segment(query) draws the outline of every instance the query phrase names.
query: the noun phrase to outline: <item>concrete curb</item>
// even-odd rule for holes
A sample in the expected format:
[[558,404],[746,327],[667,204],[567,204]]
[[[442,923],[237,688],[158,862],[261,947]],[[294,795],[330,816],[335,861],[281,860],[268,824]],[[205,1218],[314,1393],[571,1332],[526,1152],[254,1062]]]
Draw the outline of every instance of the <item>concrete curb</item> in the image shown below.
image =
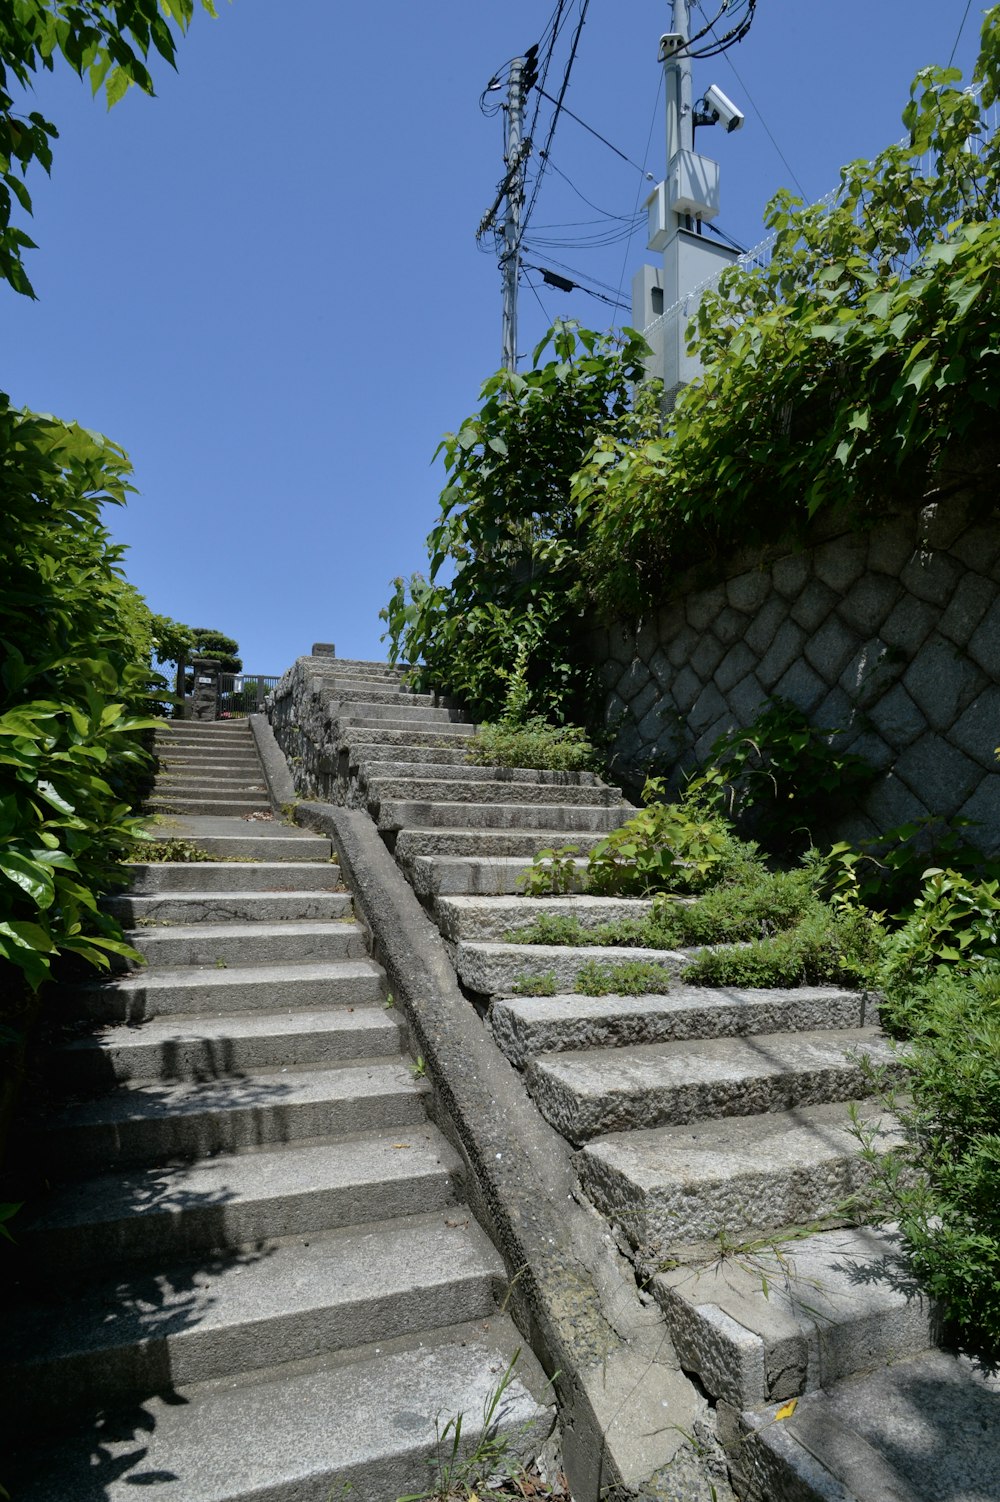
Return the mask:
[[291,773],[284,755],[279,746],[270,723],[265,714],[253,714],[248,717],[252,734],[261,763],[273,811],[278,814],[295,802],[297,797]]
[[[709,1495],[692,1487],[685,1436],[705,1411],[704,1401],[680,1370],[664,1321],[636,1287],[633,1269],[619,1253],[603,1219],[580,1198],[568,1144],[536,1113],[519,1076],[504,1057],[459,987],[443,942],[366,813],[311,801],[296,805],[295,820],[333,838],[360,917],[373,934],[374,952],[411,1027],[414,1051],[423,1057],[435,1093],[431,1114],[467,1160],[469,1201],[502,1254],[511,1280],[510,1311],[555,1384],[560,1402],[566,1470],[578,1502],[594,1502],[615,1486],[617,1497],[632,1495],[654,1472],[668,1484],[656,1497]],[[674,1490],[682,1474],[687,1479],[684,1491]]]

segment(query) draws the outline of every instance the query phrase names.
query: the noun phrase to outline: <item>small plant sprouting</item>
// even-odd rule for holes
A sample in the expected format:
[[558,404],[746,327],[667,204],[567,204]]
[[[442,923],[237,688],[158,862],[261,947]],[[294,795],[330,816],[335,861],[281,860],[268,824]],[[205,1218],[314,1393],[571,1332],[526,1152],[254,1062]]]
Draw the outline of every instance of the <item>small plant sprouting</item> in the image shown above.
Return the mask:
[[529,997],[543,997],[554,996],[557,991],[556,975],[552,970],[539,975],[521,974],[514,978],[512,985],[512,990],[515,995]]
[[420,1079],[425,1077],[426,1073],[426,1061],[422,1055],[418,1055],[415,1061],[411,1066],[412,1073],[415,1079]]
[[384,1004],[385,1008],[392,1009],[395,1007],[395,998],[393,993],[389,992],[385,997]]

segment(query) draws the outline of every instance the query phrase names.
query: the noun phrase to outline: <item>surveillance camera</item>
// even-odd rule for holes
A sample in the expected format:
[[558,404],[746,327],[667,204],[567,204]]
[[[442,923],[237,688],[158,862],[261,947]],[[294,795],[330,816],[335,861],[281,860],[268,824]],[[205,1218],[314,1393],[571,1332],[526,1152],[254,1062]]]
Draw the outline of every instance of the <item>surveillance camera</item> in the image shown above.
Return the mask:
[[687,38],[681,33],[668,33],[661,36],[659,44],[658,60],[663,63],[678,53],[686,44]]
[[745,115],[715,84],[707,89],[704,100],[705,111],[712,123],[721,123],[730,134],[745,124]]

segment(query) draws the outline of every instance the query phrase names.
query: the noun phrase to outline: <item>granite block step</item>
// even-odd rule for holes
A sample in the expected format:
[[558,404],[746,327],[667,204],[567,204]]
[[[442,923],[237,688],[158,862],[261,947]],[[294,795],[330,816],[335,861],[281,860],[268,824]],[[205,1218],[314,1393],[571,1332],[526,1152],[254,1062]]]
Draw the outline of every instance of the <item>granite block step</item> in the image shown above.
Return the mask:
[[683,1369],[696,1373],[710,1395],[741,1409],[790,1399],[858,1373],[867,1373],[928,1349],[934,1342],[938,1322],[933,1307],[916,1287],[897,1236],[889,1229],[866,1227],[822,1231],[793,1240],[733,1249],[701,1266],[678,1267],[656,1274],[651,1288],[665,1315]]
[[725,1116],[744,1116],[865,1097],[870,1088],[861,1060],[884,1066],[902,1078],[903,1060],[874,1027],[838,1031],[766,1034],[750,1038],[723,1038],[655,1044],[609,1050],[541,1055],[530,1061],[527,1072],[530,1093],[544,1116],[576,1146],[605,1133]]
[[[843,1214],[870,1183],[871,1170],[862,1158],[850,1106],[837,1102],[751,1116],[736,1116],[596,1137],[578,1153],[577,1166],[583,1187],[595,1206],[619,1226],[646,1265],[692,1243],[722,1239],[726,1244]],[[876,1102],[868,1100],[852,1109],[878,1153],[894,1151],[903,1141],[897,1122]]]
[[364,660],[344,659],[339,657],[321,656],[313,656],[306,659],[309,672],[322,676],[335,675],[360,676],[365,678],[382,679],[397,682],[403,681],[409,673],[409,668],[404,665],[397,665]]
[[450,947],[454,963],[463,984],[479,994],[497,997],[515,996],[523,981],[550,977],[557,993],[576,992],[579,973],[590,963],[615,966],[636,962],[654,966],[665,975],[668,984],[676,983],[702,951],[694,949],[672,950],[596,946],[581,947],[490,942],[461,942]]
[[[391,778],[427,778],[475,782],[532,783],[555,787],[603,787],[595,773],[583,771],[559,771],[474,765],[464,761],[462,751],[437,748],[405,748],[405,758],[401,755],[399,760],[379,759],[381,752],[377,742],[372,748],[372,758],[363,761],[363,775],[368,780]],[[428,763],[434,767],[432,771],[427,770]]]
[[357,755],[375,755],[384,759],[386,754],[396,750],[407,753],[407,760],[411,749],[441,750],[465,755],[464,741],[476,730],[472,724],[455,722],[430,731],[408,726],[392,727],[380,721],[366,726],[356,721],[342,721],[337,722],[343,743],[349,747],[352,765]]
[[324,963],[222,968],[184,967],[142,972],[73,988],[72,998],[83,1016],[99,1021],[137,1023],[153,1018],[189,1014],[255,1012],[376,1003],[382,999],[384,978],[382,970],[368,958]]
[[152,967],[170,966],[181,967],[213,966],[230,968],[263,965],[271,967],[288,962],[295,964],[320,964],[368,956],[364,932],[354,920],[342,918],[328,921],[318,919],[271,922],[200,922],[130,930],[125,937]]
[[382,738],[377,737],[371,743],[353,739],[349,752],[349,766],[366,774],[391,773],[399,768],[402,775],[409,773],[422,776],[426,768],[434,768],[429,776],[461,776],[468,772],[489,772],[488,768],[473,768],[466,760],[465,738],[448,737],[450,744],[442,746],[434,745],[405,745],[399,747],[400,762],[385,759],[392,748],[382,744]]
[[[531,869],[532,861],[522,856],[418,855],[412,859],[409,869],[409,878],[417,895],[423,899],[440,901],[444,897],[473,895],[478,897],[512,895],[523,891],[522,875]],[[584,857],[577,857],[572,862],[576,881],[583,882],[588,865]],[[399,843],[407,836],[401,835],[396,846],[399,855]]]
[[378,1502],[427,1489],[429,1462],[447,1418],[463,1413],[463,1436],[471,1445],[484,1430],[483,1410],[515,1355],[518,1362],[498,1418],[499,1432],[510,1438],[509,1455],[527,1460],[539,1451],[552,1425],[545,1381],[530,1353],[524,1351],[509,1320],[496,1316],[489,1324],[455,1325],[415,1342],[361,1350],[350,1359],[333,1355],[302,1370],[262,1372],[257,1380],[236,1383],[224,1380],[145,1399],[143,1417],[113,1415],[102,1428],[97,1476],[93,1460],[94,1431],[91,1423],[40,1448],[31,1442],[10,1455],[5,1475],[19,1502],[64,1502],[100,1484],[102,1502],[134,1502],[138,1486],[156,1476],[160,1494],[171,1502],[322,1502],[349,1496],[353,1502]]
[[452,742],[459,741],[475,734],[475,725],[452,717],[452,712],[444,708],[416,711],[406,714],[398,710],[383,714],[375,713],[381,706],[346,705],[337,718],[341,740],[350,743],[356,741],[355,730],[372,730],[379,733],[378,739],[382,739],[382,733],[396,732],[401,734],[403,743],[427,743],[423,738],[427,734],[447,735]]
[[780,1497],[812,1502],[938,1502],[987,1502],[1000,1496],[1000,1379],[963,1357],[937,1350],[917,1353],[876,1372],[846,1379],[800,1398],[793,1415],[778,1416],[778,1404],[743,1413],[731,1438],[742,1495],[748,1502],[769,1502]]
[[387,776],[374,776],[368,771],[365,778],[369,799],[382,807],[389,801],[407,804],[442,802],[446,806],[487,804],[525,805],[532,804],[561,805],[568,804],[580,808],[610,807],[619,808],[623,802],[620,790],[601,784],[561,784],[503,779],[482,779]]
[[504,999],[494,1003],[490,1012],[491,1027],[497,1042],[515,1066],[522,1069],[532,1054],[577,1050],[614,1048],[684,1039],[749,1036],[756,1034],[864,1027],[873,1020],[873,1009],[864,993],[829,987],[763,990],[679,986],[666,995],[591,997],[574,994]]
[[103,907],[127,926],[136,924],[247,923],[275,923],[300,920],[334,920],[352,914],[350,893],[326,889],[313,890],[303,889],[288,891],[169,891],[146,895],[132,893],[107,899]]
[[603,835],[617,828],[632,815],[628,806],[590,806],[573,803],[460,802],[405,800],[383,800],[379,806],[377,823],[380,830],[421,829],[510,830],[555,831],[554,838],[559,843],[567,843],[582,831]]
[[325,686],[331,702],[375,704],[391,704],[406,707],[438,707],[440,703],[432,693],[414,693],[399,685],[352,677],[347,674],[326,678]]
[[122,1025],[69,1043],[54,1056],[53,1065],[60,1078],[82,1093],[126,1081],[182,1080],[204,1081],[294,1066],[347,1062],[353,1058],[393,1057],[405,1047],[404,1029],[395,1010],[371,1004],[275,1013],[184,1017],[145,1021],[141,1027]]
[[263,1241],[445,1209],[457,1202],[462,1180],[462,1161],[434,1126],[422,1121],[388,1131],[273,1145],[239,1154],[129,1171],[63,1184],[25,1213],[24,1242],[31,1268],[38,1278],[80,1279],[114,1266],[154,1261],[163,1265],[211,1252],[257,1246]]
[[434,729],[438,726],[467,722],[461,712],[442,705],[435,705],[431,702],[410,704],[401,701],[401,697],[395,694],[391,700],[385,701],[356,698],[345,700],[334,716],[341,722],[380,725],[384,723],[390,728]]
[[232,1079],[120,1086],[112,1095],[59,1109],[40,1125],[38,1138],[46,1161],[54,1172],[77,1175],[124,1167],[251,1150],[265,1144],[415,1125],[424,1118],[427,1082],[415,1079],[409,1064],[399,1061],[360,1061],[337,1067],[292,1069]]
[[654,905],[652,899],[574,895],[543,897],[500,895],[485,897],[467,895],[447,896],[442,893],[436,906],[436,917],[444,938],[454,941],[502,941],[510,933],[530,928],[540,917],[572,918],[583,928],[589,930],[613,921],[640,921],[650,915]]
[[170,894],[234,895],[251,892],[266,894],[325,891],[332,892],[340,883],[340,868],[334,861],[328,859],[299,862],[262,860],[258,862],[159,862],[128,865],[122,868],[123,874],[132,878],[130,892],[113,900],[138,902]]
[[167,1371],[173,1386],[184,1386],[317,1357],[371,1342],[392,1341],[444,1325],[489,1319],[505,1284],[503,1261],[465,1208],[298,1238],[219,1260],[210,1268],[186,1265],[165,1267],[156,1278],[117,1279],[47,1305],[37,1302],[6,1316],[0,1340],[0,1402],[16,1427],[50,1425],[53,1408],[62,1416],[124,1401],[135,1392],[157,1392]]
[[585,853],[604,838],[605,831],[580,829],[572,830],[549,828],[493,829],[489,828],[475,829],[457,823],[451,828],[405,828],[400,830],[395,841],[395,855],[400,864],[408,866],[420,856],[474,857],[489,862],[493,857],[520,858],[522,866],[530,865],[535,854],[543,849],[572,844]]

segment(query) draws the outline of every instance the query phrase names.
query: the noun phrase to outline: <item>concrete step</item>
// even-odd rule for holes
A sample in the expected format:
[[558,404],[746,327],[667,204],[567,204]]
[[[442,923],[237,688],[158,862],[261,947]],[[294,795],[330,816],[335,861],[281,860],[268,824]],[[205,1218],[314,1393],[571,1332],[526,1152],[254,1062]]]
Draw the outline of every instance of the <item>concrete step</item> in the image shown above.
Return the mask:
[[864,993],[830,987],[760,990],[680,986],[673,988],[668,995],[592,997],[571,993],[549,997],[517,997],[494,1002],[489,1015],[494,1037],[512,1063],[522,1069],[534,1054],[599,1048],[604,1049],[680,1040],[862,1027],[874,1021],[874,1010]]
[[347,1062],[355,1058],[391,1057],[400,1053],[406,1041],[399,1014],[379,1003],[263,1014],[183,1017],[145,1021],[141,1027],[123,1025],[107,1029],[97,1036],[74,1040],[55,1055],[52,1066],[81,1093],[105,1089],[112,1083],[161,1080],[205,1081],[288,1067]]
[[473,857],[489,861],[492,857],[521,858],[522,866],[530,864],[533,856],[540,850],[570,844],[585,853],[604,838],[604,831],[580,829],[571,831],[557,828],[473,829],[458,823],[450,828],[403,828],[396,837],[394,849],[397,860],[405,867],[421,856],[448,856]]
[[343,675],[336,675],[325,680],[330,700],[342,703],[388,704],[408,707],[434,707],[439,703],[431,693],[413,693],[399,685]]
[[407,675],[410,670],[404,665],[397,665],[365,660],[356,660],[325,656],[309,658],[308,663],[309,671],[323,676],[334,675],[344,675],[401,682]]
[[264,1366],[308,1360],[367,1343],[396,1340],[445,1325],[489,1319],[506,1283],[502,1261],[467,1209],[294,1239],[218,1261],[209,1269],[185,1265],[164,1268],[153,1286],[144,1278],[101,1285],[66,1302],[30,1306],[6,1318],[0,1340],[0,1398],[6,1414],[17,1426],[50,1423],[53,1408],[62,1415],[125,1401],[137,1389],[144,1394],[158,1389],[167,1370],[174,1387],[239,1376]]
[[[303,1370],[263,1372],[253,1383],[217,1382],[145,1399],[139,1435],[134,1415],[113,1415],[100,1431],[101,1502],[134,1502],[139,1481],[170,1478],[178,1502],[320,1502],[349,1496],[352,1502],[378,1502],[424,1491],[434,1474],[427,1462],[438,1452],[441,1429],[451,1416],[463,1414],[463,1440],[474,1444],[484,1429],[483,1412],[520,1345],[510,1321],[496,1316],[485,1330],[482,1323],[454,1326],[421,1340],[359,1351],[353,1359],[330,1357]],[[42,1447],[30,1442],[11,1455],[4,1474],[19,1502],[65,1502],[94,1490],[94,1425],[89,1422],[78,1431]],[[498,1416],[498,1433],[509,1438],[511,1461],[528,1459],[540,1450],[552,1424],[545,1381],[531,1355],[522,1349]]]
[[364,933],[358,924],[350,918],[333,920],[291,920],[279,922],[204,922],[164,927],[139,928],[128,931],[126,940],[143,955],[150,967],[184,967],[207,966],[243,968],[259,965],[273,967],[288,962],[295,964],[319,964],[368,957]]
[[[405,712],[394,709],[390,714],[387,706],[351,704],[346,706],[337,717],[343,741],[352,741],[354,729],[371,729],[381,732],[404,732],[406,741],[428,733],[447,734],[455,741],[475,735],[475,726],[452,717],[452,712],[443,708]],[[381,707],[386,713],[377,713]]]
[[360,1061],[339,1067],[291,1070],[196,1083],[119,1086],[112,1095],[57,1110],[40,1126],[39,1143],[52,1171],[69,1176],[149,1163],[160,1163],[251,1150],[264,1144],[414,1125],[424,1118],[427,1083],[415,1078],[407,1061]]
[[654,965],[665,974],[669,982],[675,983],[702,951],[698,949],[672,950],[594,946],[585,948],[560,945],[524,945],[495,942],[474,943],[464,942],[449,947],[462,984],[481,995],[498,997],[516,996],[522,980],[552,977],[556,993],[576,993],[578,976],[586,964],[613,965],[634,962]]
[[887,1040],[873,1027],[830,1032],[809,1032],[651,1044],[628,1048],[543,1055],[532,1060],[526,1073],[531,1094],[545,1118],[576,1146],[605,1133],[725,1116],[750,1115],[865,1097],[869,1088],[860,1061],[864,1057],[902,1076],[902,1062]]
[[481,829],[555,831],[557,842],[565,843],[578,832],[587,831],[602,835],[614,830],[627,821],[633,811],[627,806],[588,806],[577,803],[445,802],[384,800],[380,803],[377,820],[379,829],[442,828],[476,831]]
[[75,987],[69,1000],[78,1006],[82,1015],[99,1021],[137,1023],[156,1017],[244,1012],[270,1012],[274,1010],[376,1004],[383,999],[384,972],[368,958],[335,962],[223,967],[176,967],[155,972],[148,971]]
[[129,865],[122,869],[132,877],[130,893],[114,900],[138,901],[148,896],[177,893],[232,896],[252,892],[268,894],[325,891],[332,892],[340,883],[340,867],[332,860],[299,862],[262,860],[258,862],[162,862]]
[[264,787],[263,774],[259,765],[247,767],[245,772],[237,770],[224,770],[220,772],[212,769],[160,772],[154,782],[154,792],[158,795],[179,795],[204,789],[208,795],[213,795],[213,790],[220,790],[224,793],[242,791],[251,788],[257,792]]
[[157,730],[154,734],[154,747],[158,754],[173,748],[191,748],[200,750],[233,751],[255,746],[248,722],[241,721],[229,724],[222,722],[211,722],[199,728],[185,722],[182,727],[175,730]]
[[554,805],[570,804],[580,808],[619,808],[623,802],[621,791],[604,785],[557,784],[518,780],[387,776],[373,777],[368,770],[366,780],[369,799],[382,807],[389,801],[407,804],[441,801],[447,808],[458,804],[472,806],[484,804],[523,805],[545,804]]
[[[421,855],[414,858],[409,868],[409,879],[418,896],[426,900],[439,900],[445,897],[471,895],[478,896],[498,896],[518,893],[524,889],[520,878],[532,865],[532,860],[514,856]],[[586,876],[587,862],[582,856],[572,862],[578,882]]]
[[[513,895],[480,896],[472,895],[447,896],[442,893],[436,905],[436,917],[444,938],[454,941],[500,941],[508,935],[528,928],[543,916],[575,919],[583,929],[591,930],[612,921],[640,921],[650,915],[654,905],[652,899],[571,895],[551,897],[529,897]],[[527,869],[522,863],[518,869]]]
[[372,742],[355,742],[350,749],[350,765],[361,769],[364,774],[391,774],[445,777],[470,775],[477,778],[481,773],[489,776],[491,769],[471,766],[466,760],[466,738],[449,737],[450,744],[445,746],[404,745],[399,747],[400,760],[391,760],[392,746],[383,746],[378,738]]
[[[582,788],[608,788],[594,773],[578,771],[574,772],[472,765],[462,760],[460,753],[429,750],[424,756],[403,760],[365,760],[362,773],[368,782],[387,779],[433,779],[437,781],[480,782],[514,784],[540,784],[547,787]],[[453,764],[435,765],[433,770],[427,771],[426,761],[442,756],[455,756]]]
[[[578,1156],[577,1167],[584,1189],[597,1208],[620,1226],[645,1263],[654,1263],[686,1244],[717,1239],[724,1245],[843,1213],[846,1202],[869,1184],[871,1171],[861,1158],[849,1106],[839,1102],[753,1116],[734,1116],[599,1137],[587,1143]],[[880,1153],[899,1147],[902,1136],[895,1122],[876,1102],[864,1101],[855,1109]]]
[[797,1498],[807,1502],[894,1502],[941,1502],[944,1498],[980,1502],[1000,1496],[1000,1380],[966,1358],[941,1351],[925,1351],[872,1373],[843,1380],[801,1397],[792,1416],[778,1416],[778,1405],[743,1413],[731,1441],[746,1502],[769,1502],[775,1498]]
[[301,920],[331,920],[349,916],[353,910],[350,893],[319,889],[287,891],[212,891],[166,892],[155,895],[128,894],[108,899],[103,906],[125,925],[217,923],[229,921],[236,923],[271,923]]
[[210,748],[170,748],[158,756],[159,773],[171,774],[196,770],[211,774],[225,775],[260,770],[260,761],[254,749],[248,748],[244,751],[227,753],[214,751]]
[[214,816],[219,817],[238,816],[253,812],[270,812],[270,803],[266,792],[256,794],[234,795],[215,797],[192,795],[167,796],[154,793],[147,803],[147,812],[154,814],[179,814],[197,816]]
[[742,1409],[789,1399],[860,1372],[868,1372],[925,1350],[934,1343],[936,1319],[928,1301],[918,1293],[897,1236],[888,1230],[866,1227],[825,1231],[782,1242],[734,1249],[702,1266],[685,1266],[658,1273],[651,1289],[664,1312],[683,1369],[697,1374],[709,1394]]
[[436,1128],[424,1121],[391,1131],[278,1145],[167,1167],[143,1168],[62,1185],[26,1214],[24,1244],[37,1278],[77,1279],[115,1267],[155,1260],[163,1265],[211,1252],[259,1246],[260,1242],[425,1212],[442,1211],[456,1203],[462,1180],[461,1160]]
[[261,862],[314,860],[328,858],[332,847],[329,840],[294,833],[288,826],[276,822],[269,826],[241,820],[228,822],[240,823],[247,833],[209,833],[199,830],[179,831],[175,828],[167,828],[160,837],[189,840],[205,853],[218,861]]
[[431,730],[422,730],[417,727],[393,727],[382,721],[364,725],[355,720],[339,721],[343,741],[349,745],[352,765],[358,755],[378,755],[383,758],[398,751],[402,759],[413,760],[412,750],[440,750],[465,754],[464,742],[475,730],[475,726],[456,722]]

